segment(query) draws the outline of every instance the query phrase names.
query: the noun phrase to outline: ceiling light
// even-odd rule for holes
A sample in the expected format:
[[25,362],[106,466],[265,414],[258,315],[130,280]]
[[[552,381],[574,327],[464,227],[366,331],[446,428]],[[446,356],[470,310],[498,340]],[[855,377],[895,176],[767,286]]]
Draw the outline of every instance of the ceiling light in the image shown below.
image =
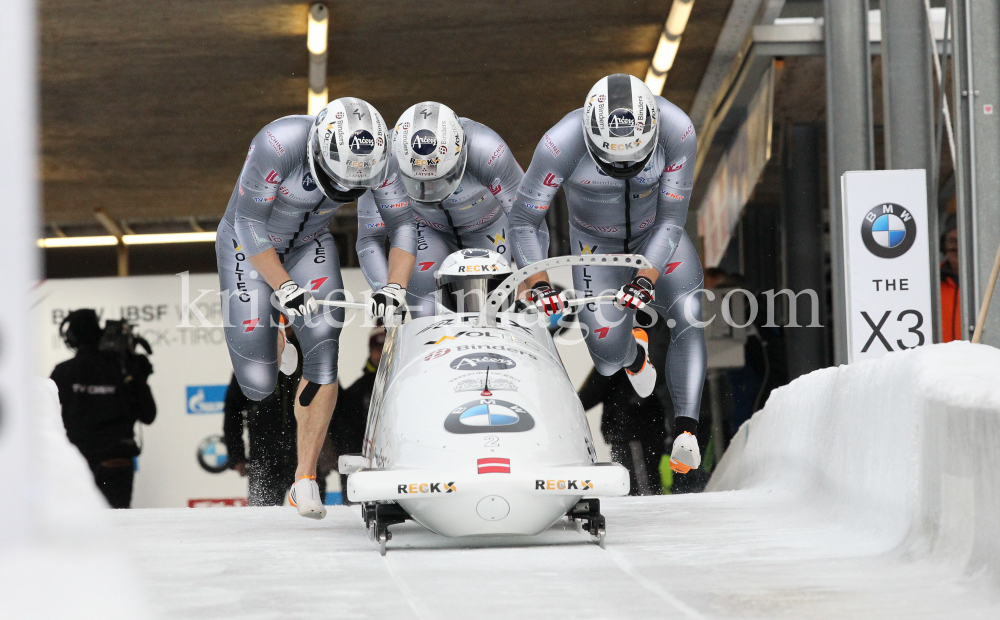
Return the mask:
[[40,239],[37,243],[39,247],[46,248],[80,247],[95,246],[113,246],[117,244],[117,239],[113,236],[90,236],[68,237],[60,237]]
[[327,8],[324,4],[317,3],[312,5],[309,10],[307,44],[310,53],[319,55],[326,53],[327,49],[329,16],[329,12]]
[[124,235],[123,240],[126,245],[161,244],[170,243],[213,242],[216,240],[216,231],[209,232],[170,233],[162,234],[148,234]]
[[313,116],[319,113],[328,102],[328,88],[325,88],[322,93],[314,93],[311,88],[308,91],[308,114]]
[[684,31],[693,7],[694,0],[674,0],[665,25],[665,30],[669,35],[680,36]]
[[660,95],[664,86],[667,72],[672,68],[680,44],[681,38],[691,14],[693,7],[694,0],[674,0],[663,30],[660,36],[657,47],[645,80],[646,84],[655,95]]
[[[161,244],[199,242],[214,242],[216,238],[216,232],[206,232],[150,234],[123,235],[122,241],[127,245]],[[90,236],[46,238],[38,240],[37,245],[43,248],[87,247],[106,246],[115,246],[118,242],[116,237],[108,235],[109,236]]]

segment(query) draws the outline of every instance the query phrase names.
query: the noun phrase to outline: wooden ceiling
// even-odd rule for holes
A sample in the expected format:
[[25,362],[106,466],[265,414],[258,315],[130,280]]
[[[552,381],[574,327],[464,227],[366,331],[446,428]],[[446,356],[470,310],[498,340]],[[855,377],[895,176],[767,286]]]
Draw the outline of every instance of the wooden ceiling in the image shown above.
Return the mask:
[[[41,49],[42,155],[45,224],[94,223],[94,208],[103,208],[117,219],[131,221],[187,218],[218,219],[224,210],[252,136],[270,120],[305,111],[308,57],[305,45],[307,3],[255,0],[40,0]],[[603,75],[623,71],[643,78],[670,7],[670,0],[607,1],[540,0],[392,2],[385,0],[352,3],[332,1],[328,71],[330,96],[359,96],[374,104],[391,123],[410,104],[427,99],[443,101],[462,114],[491,126],[507,140],[521,165],[525,167],[540,136],[565,113],[580,106],[589,87]],[[664,95],[685,109],[691,105],[731,0],[697,0]]]

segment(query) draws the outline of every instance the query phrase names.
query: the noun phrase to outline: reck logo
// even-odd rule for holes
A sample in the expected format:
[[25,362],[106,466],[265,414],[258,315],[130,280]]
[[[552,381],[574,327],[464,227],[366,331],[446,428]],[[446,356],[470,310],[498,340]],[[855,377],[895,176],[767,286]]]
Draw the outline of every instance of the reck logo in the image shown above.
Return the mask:
[[255,319],[251,319],[241,322],[245,326],[245,333],[254,331],[260,321],[259,317]]
[[442,493],[452,493],[457,492],[456,483],[453,481],[451,482],[419,483],[403,484],[399,484],[397,488],[397,494],[419,494]]
[[553,480],[535,480],[535,490],[591,490],[594,488],[591,480]]

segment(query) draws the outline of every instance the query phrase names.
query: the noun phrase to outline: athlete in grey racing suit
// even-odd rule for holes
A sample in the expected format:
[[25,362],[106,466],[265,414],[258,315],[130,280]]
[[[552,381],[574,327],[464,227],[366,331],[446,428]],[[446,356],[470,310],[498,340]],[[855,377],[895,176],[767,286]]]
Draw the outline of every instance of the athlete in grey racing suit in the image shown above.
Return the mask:
[[[568,204],[573,254],[642,253],[660,273],[655,283],[653,306],[671,327],[671,343],[667,357],[665,375],[677,415],[697,419],[706,365],[706,353],[703,330],[692,323],[700,319],[700,304],[694,292],[703,286],[702,268],[696,251],[684,228],[693,181],[697,145],[693,126],[685,113],[662,97],[656,97],[660,114],[657,145],[646,166],[631,179],[620,180],[604,175],[588,152],[581,124],[581,109],[568,114],[543,137],[524,176],[509,216],[514,260],[520,267],[545,258],[537,231],[558,188],[563,186]],[[632,364],[638,352],[632,333],[634,310],[623,310],[612,302],[587,305],[579,315],[595,367],[606,376]],[[574,288],[584,296],[613,295],[636,274],[634,269],[595,267],[573,267]]]
[[[460,184],[448,198],[438,203],[425,203],[410,199],[406,206],[402,200],[378,205],[373,191],[368,192],[358,201],[358,238],[356,247],[363,272],[373,291],[386,284],[387,262],[385,253],[386,213],[410,212],[416,223],[416,262],[408,284],[407,299],[414,317],[429,316],[435,313],[435,274],[444,259],[451,253],[460,249],[478,248],[496,251],[509,261],[507,213],[511,207],[523,173],[506,144],[498,134],[484,125],[466,118],[460,118],[467,137],[468,160]],[[384,191],[405,193],[402,183],[391,169]],[[548,253],[548,228],[542,223],[538,235],[541,252]]]
[[[254,137],[243,169],[218,230],[216,246],[225,321],[225,333],[238,383],[247,397],[259,401],[273,392],[278,374],[278,308],[270,301],[273,291],[247,259],[273,247],[289,276],[318,299],[344,300],[338,252],[327,226],[339,207],[355,199],[345,194],[343,202],[327,199],[314,181],[306,157],[307,135],[315,117],[300,115],[284,117],[267,125]],[[319,313],[311,316],[288,317],[302,347],[304,379],[322,386],[337,380],[338,341],[344,312],[321,307]],[[402,188],[384,187],[376,190],[392,246],[415,254],[415,226],[405,209],[393,209],[393,205],[406,198]]]

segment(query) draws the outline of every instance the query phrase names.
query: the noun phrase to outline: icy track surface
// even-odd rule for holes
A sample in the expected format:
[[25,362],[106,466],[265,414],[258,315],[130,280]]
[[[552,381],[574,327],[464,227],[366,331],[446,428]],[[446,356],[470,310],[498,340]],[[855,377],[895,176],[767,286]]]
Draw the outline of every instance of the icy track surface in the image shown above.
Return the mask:
[[292,508],[240,508],[113,511],[113,521],[140,568],[153,605],[167,618],[456,618],[908,618],[1000,618],[1000,602],[977,579],[959,578],[936,562],[898,557],[881,541],[827,523],[790,497],[783,499],[765,491],[737,491],[697,495],[609,499],[601,502],[608,521],[607,549],[601,550],[589,537],[561,524],[534,538],[445,539],[411,523],[395,526],[385,559],[367,537],[358,507],[332,507],[325,521],[301,519]]

